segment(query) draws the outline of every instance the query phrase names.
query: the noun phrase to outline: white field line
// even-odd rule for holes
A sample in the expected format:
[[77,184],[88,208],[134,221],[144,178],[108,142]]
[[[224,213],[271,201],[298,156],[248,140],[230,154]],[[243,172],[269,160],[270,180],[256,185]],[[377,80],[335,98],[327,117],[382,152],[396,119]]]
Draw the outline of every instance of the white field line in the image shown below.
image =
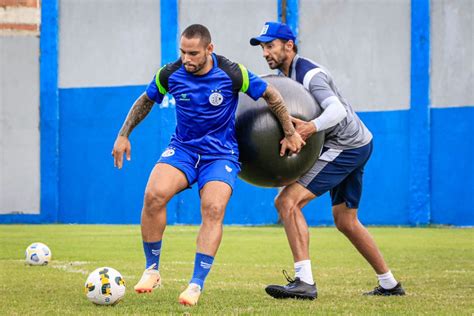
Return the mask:
[[51,263],[51,267],[67,272],[72,273],[79,273],[84,275],[88,275],[91,271],[86,270],[81,268],[81,266],[88,264],[90,262],[82,261],[67,262],[59,261],[54,261]]
[[460,273],[458,274],[472,273],[473,271],[466,270],[462,269],[463,270],[446,270],[443,272],[448,273]]
[[[236,266],[244,267],[249,266],[259,268],[281,268],[283,264],[254,264],[248,263],[250,264],[240,263],[214,263],[213,266],[224,266],[233,267],[231,266],[238,267]],[[189,262],[185,261],[170,261],[172,262],[167,262],[163,263],[163,266],[166,266],[168,269],[170,266],[177,265],[192,265],[195,263],[190,261]]]
[[[66,262],[62,261],[55,261],[51,263],[51,267],[70,273],[79,273],[84,275],[88,275],[97,268],[90,270],[83,269],[80,267],[90,263],[91,262],[83,261]],[[128,279],[134,279],[138,277],[134,276],[122,275],[123,278],[127,280]]]

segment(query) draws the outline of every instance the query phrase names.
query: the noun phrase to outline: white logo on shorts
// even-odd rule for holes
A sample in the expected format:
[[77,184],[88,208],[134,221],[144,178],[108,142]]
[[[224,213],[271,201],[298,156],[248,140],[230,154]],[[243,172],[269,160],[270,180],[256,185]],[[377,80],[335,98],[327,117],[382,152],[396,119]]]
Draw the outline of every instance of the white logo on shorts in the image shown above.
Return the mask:
[[230,171],[231,173],[233,169],[231,168],[227,165],[225,165],[225,167],[226,171],[230,173]]
[[221,93],[217,92],[213,92],[209,97],[209,101],[213,106],[217,106],[221,105],[223,101],[223,97]]
[[169,148],[163,152],[161,156],[164,157],[169,157],[174,155],[175,153],[174,149],[170,148]]

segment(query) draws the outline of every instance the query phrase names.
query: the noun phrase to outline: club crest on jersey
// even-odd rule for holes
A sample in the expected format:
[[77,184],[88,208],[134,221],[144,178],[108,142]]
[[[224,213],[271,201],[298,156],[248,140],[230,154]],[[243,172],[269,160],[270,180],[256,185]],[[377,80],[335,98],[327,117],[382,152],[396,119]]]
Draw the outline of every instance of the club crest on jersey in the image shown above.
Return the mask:
[[173,148],[169,148],[167,149],[163,152],[161,156],[164,157],[169,157],[174,155],[175,154],[175,150]]
[[214,106],[218,106],[222,104],[223,102],[223,96],[220,92],[220,90],[213,90],[210,92],[212,92],[210,96],[209,95],[209,100],[210,104]]

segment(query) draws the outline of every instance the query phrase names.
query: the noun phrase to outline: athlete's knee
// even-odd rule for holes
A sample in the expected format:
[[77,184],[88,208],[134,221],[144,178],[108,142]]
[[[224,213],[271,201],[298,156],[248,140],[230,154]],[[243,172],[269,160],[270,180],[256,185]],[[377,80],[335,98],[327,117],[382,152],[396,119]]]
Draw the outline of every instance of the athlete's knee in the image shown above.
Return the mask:
[[279,195],[275,200],[275,206],[279,214],[283,221],[286,218],[293,216],[293,215],[297,209],[298,205],[297,201],[287,195]]
[[357,218],[355,210],[349,209],[345,209],[347,210],[333,212],[335,225],[339,231],[345,234],[350,234],[357,230],[361,224],[359,222]]
[[278,212],[280,213],[290,205],[290,201],[287,197],[280,194],[275,198],[274,203],[274,205]]
[[338,230],[344,234],[350,234],[355,231],[356,226],[351,222],[343,220],[336,220],[335,218],[335,223]]
[[225,211],[225,205],[222,204],[217,202],[207,202],[202,204],[201,208],[202,218],[203,224],[204,222],[217,223],[222,222],[224,217]]
[[143,209],[145,213],[149,215],[158,213],[159,212],[165,209],[167,203],[169,199],[169,198],[163,191],[155,189],[149,189],[147,188],[145,192],[144,201],[144,207]]

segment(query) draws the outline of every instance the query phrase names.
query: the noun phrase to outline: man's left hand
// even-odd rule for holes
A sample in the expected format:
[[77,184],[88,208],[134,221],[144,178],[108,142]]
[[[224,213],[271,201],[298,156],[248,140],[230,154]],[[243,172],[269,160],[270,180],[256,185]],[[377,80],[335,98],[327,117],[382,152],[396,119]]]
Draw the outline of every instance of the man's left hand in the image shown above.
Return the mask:
[[296,118],[295,117],[291,117],[292,122],[295,126],[296,132],[300,134],[303,140],[305,141],[313,134],[317,132],[315,125],[311,122],[307,122]]

